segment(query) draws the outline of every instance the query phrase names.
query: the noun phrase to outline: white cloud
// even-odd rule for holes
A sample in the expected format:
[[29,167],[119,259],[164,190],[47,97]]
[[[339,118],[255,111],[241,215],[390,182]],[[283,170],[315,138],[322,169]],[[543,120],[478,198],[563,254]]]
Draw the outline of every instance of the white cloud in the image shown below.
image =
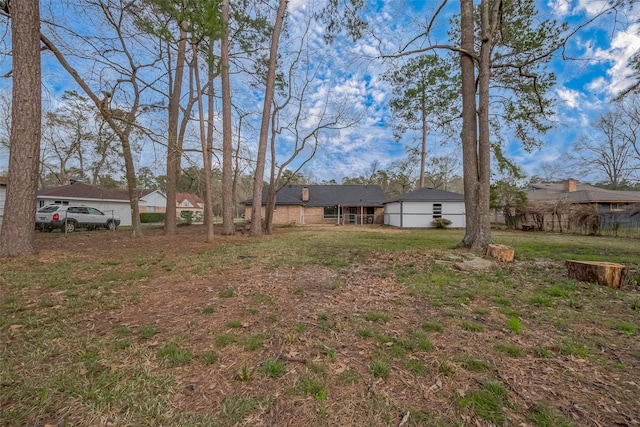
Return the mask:
[[608,7],[610,3],[605,0],[578,0],[577,8],[576,6],[577,11],[585,11],[589,16],[593,16],[600,13]]
[[552,10],[554,14],[558,15],[561,17],[568,15],[570,11],[571,6],[569,0],[552,0],[547,3],[548,7]]
[[564,88],[558,88],[557,93],[558,97],[568,106],[572,108],[576,108],[580,105],[580,101],[581,93],[575,90],[568,89]]
[[[630,58],[637,52],[640,47],[640,24],[635,24],[630,26],[626,31],[620,31],[616,33],[608,49],[598,49],[595,53],[596,58],[607,62],[610,66],[606,72],[609,80],[606,90],[610,95],[614,95],[623,90],[631,84],[633,80],[633,71],[629,65]],[[602,85],[604,79],[600,78],[591,85]]]

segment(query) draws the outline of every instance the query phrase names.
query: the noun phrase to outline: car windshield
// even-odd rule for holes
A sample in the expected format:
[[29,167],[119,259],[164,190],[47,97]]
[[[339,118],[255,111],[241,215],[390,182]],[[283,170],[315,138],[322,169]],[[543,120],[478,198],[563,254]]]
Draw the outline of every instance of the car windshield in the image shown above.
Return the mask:
[[46,206],[38,210],[38,212],[53,212],[57,211],[59,207],[54,205],[55,206]]

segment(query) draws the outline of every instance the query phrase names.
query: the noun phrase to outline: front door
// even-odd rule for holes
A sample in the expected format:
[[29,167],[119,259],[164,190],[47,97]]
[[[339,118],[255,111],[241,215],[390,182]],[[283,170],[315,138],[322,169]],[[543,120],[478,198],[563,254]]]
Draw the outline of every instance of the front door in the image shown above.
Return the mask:
[[349,216],[348,223],[357,223],[357,219],[358,209],[357,207],[350,207],[349,210]]

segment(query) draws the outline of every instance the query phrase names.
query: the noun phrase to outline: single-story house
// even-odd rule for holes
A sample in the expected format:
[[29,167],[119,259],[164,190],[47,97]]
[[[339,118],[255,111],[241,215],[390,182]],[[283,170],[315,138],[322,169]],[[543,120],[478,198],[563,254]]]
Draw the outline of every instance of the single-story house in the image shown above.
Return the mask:
[[182,212],[192,212],[192,219],[199,221],[203,219],[204,213],[204,201],[198,196],[194,194],[190,193],[184,193],[180,192],[176,194],[176,214],[179,219],[181,216]]
[[[128,226],[132,224],[131,212],[128,189],[105,189],[78,182],[68,185],[45,188],[38,191],[37,196],[38,208],[50,204],[80,204],[89,205],[102,211],[108,215],[112,214],[120,218],[122,226]],[[150,207],[154,212],[164,211],[166,204],[166,200],[162,194],[156,190],[142,189],[139,196],[139,206],[141,212],[150,212]]]
[[6,189],[8,182],[8,178],[4,176],[0,176],[0,227],[2,224],[4,213],[4,209],[6,197]]
[[552,230],[561,230],[581,225],[578,220],[591,212],[600,217],[600,227],[615,223],[619,226],[632,227],[637,227],[638,221],[637,214],[640,204],[640,192],[632,191],[609,190],[585,184],[580,184],[576,179],[569,179],[559,183],[542,183],[530,184],[525,190],[527,198],[527,205],[518,212],[519,227]]
[[[385,194],[380,186],[376,185],[287,185],[279,190],[276,197],[276,205],[273,218],[273,224],[280,225],[298,224],[302,225],[319,224],[383,224]],[[252,200],[247,200],[241,203],[245,205],[245,219],[251,220]],[[262,214],[264,218],[267,189],[265,185],[262,196]]]
[[530,184],[526,189],[527,200],[532,202],[539,201],[562,201],[570,204],[591,205],[597,206],[599,212],[622,211],[627,205],[640,202],[640,192],[634,191],[624,191],[604,189],[590,185],[584,184],[580,184],[576,179],[569,179],[559,183],[544,183]]
[[442,218],[451,221],[451,228],[466,228],[466,214],[463,194],[427,187],[423,187],[388,200],[385,204],[384,219],[384,224],[404,228],[418,228],[433,227],[433,220]]

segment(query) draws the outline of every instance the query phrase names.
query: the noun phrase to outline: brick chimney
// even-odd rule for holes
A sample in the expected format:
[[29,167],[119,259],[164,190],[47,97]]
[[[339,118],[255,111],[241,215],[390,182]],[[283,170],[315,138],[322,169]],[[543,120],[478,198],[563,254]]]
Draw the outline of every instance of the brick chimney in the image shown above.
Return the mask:
[[573,192],[577,191],[577,180],[573,179],[566,179],[568,180],[564,181],[564,188],[565,192]]
[[302,201],[304,202],[308,202],[309,200],[309,188],[305,186],[305,187],[302,188]]

